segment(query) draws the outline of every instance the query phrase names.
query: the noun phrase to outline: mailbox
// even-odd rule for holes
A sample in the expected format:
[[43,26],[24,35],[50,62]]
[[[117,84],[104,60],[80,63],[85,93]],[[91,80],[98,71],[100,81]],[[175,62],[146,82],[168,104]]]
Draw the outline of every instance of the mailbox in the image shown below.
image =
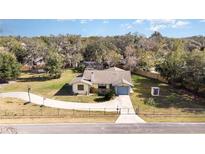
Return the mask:
[[159,96],[160,88],[158,87],[151,87],[151,95],[154,96]]

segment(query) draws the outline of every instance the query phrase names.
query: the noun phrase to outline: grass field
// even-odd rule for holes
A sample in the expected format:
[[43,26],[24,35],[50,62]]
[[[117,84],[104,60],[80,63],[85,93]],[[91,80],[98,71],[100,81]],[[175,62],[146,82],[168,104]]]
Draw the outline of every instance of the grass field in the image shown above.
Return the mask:
[[[134,93],[132,95],[131,93],[131,98],[133,105],[137,112],[138,107],[139,109],[139,113],[142,118],[147,121],[156,122],[162,121],[165,122],[205,122],[205,99],[203,98],[195,98],[192,94],[187,92],[183,90],[175,89],[170,86],[167,84],[162,83],[156,80],[151,79],[136,75],[133,75],[132,78],[134,84],[134,88],[133,89]],[[154,97],[151,96],[151,87],[155,87],[154,86],[160,87],[160,96]],[[156,104],[156,106],[145,104],[145,100],[152,97],[153,98]],[[160,116],[151,116],[154,114],[163,114]],[[164,116],[169,114],[171,115],[175,114],[177,116]],[[182,116],[182,115],[186,115],[187,116]]]
[[78,122],[82,123],[103,122],[109,122],[107,123],[115,122],[118,116],[116,113],[112,112],[105,112],[107,113],[101,112],[95,112],[72,110],[65,110],[61,109],[59,110],[55,108],[45,107],[46,106],[41,107],[37,105],[33,104],[27,104],[24,102],[20,100],[11,98],[4,98],[0,100],[0,123],[42,123],[63,122]]
[[[193,94],[186,92],[187,91],[172,88],[170,85],[162,83],[156,80],[151,79],[136,75],[132,75],[132,78],[134,86],[133,88],[134,92],[131,96],[132,103],[135,109],[139,109],[139,115],[147,121],[156,122],[160,121],[173,122],[205,122],[205,98],[194,98]],[[31,92],[42,96],[54,99],[67,101],[80,102],[98,102],[99,100],[103,101],[103,97],[95,95],[91,96],[75,96],[71,95],[71,88],[68,83],[78,74],[70,70],[64,70],[64,71],[60,79],[56,79],[48,80],[44,74],[22,73],[18,80],[15,82],[4,86],[0,88],[0,92],[4,92],[27,91],[28,86],[31,87]],[[152,86],[156,86],[160,87],[160,96],[156,97],[151,96],[150,92]],[[152,97],[154,100],[156,106],[150,105],[145,103],[145,100]],[[153,116],[153,114],[163,114],[160,116]],[[175,116],[166,116],[170,114],[171,115],[175,114]]]
[[35,94],[49,98],[66,101],[83,102],[88,102],[92,103],[102,101],[104,101],[103,97],[95,95],[91,96],[75,96],[71,95],[71,87],[68,83],[78,74],[76,73],[75,73],[71,70],[67,69],[69,70],[64,70],[60,79],[53,79],[51,80],[47,79],[46,75],[44,74],[23,73],[21,75],[16,82],[5,85],[1,88],[0,87],[0,92],[11,92],[24,91],[26,92],[29,86],[31,88],[31,92]]

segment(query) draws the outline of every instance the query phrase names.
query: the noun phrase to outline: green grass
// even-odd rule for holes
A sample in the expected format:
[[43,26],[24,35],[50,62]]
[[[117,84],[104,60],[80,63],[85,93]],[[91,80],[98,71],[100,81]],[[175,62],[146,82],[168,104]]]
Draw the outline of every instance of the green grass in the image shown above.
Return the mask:
[[[205,98],[194,98],[193,94],[186,92],[187,91],[172,88],[170,85],[162,83],[156,80],[151,79],[136,75],[132,75],[132,78],[134,86],[133,88],[134,92],[131,96],[131,98],[134,108],[139,108],[140,116],[147,121],[156,122],[162,121],[171,122],[205,122]],[[91,96],[75,96],[69,95],[70,92],[68,83],[78,74],[71,70],[64,70],[64,71],[60,79],[56,79],[48,80],[45,74],[22,73],[17,82],[6,85],[0,88],[0,92],[4,92],[27,91],[28,86],[32,87],[31,88],[31,92],[42,96],[54,99],[66,101],[81,102],[95,102],[104,101],[103,97],[95,95]],[[158,106],[152,106],[144,103],[146,99],[152,97],[150,93],[152,86],[156,86],[160,87],[160,96],[156,97],[153,97],[157,105]],[[176,114],[180,116],[150,116],[150,114]],[[187,110],[187,108],[192,108],[194,111]],[[182,116],[187,115],[189,116]]]
[[83,102],[89,102],[93,103],[101,101],[104,101],[103,97],[95,95],[91,96],[75,96],[71,95],[71,88],[68,83],[78,74],[73,71],[74,70],[66,69],[68,70],[64,70],[60,79],[55,79],[49,80],[46,75],[46,74],[23,73],[21,75],[15,83],[12,83],[8,85],[6,85],[1,88],[0,87],[0,92],[13,92],[22,91],[27,92],[28,87],[31,87],[31,92],[38,95],[53,99],[66,101]]
[[182,116],[174,116],[176,117],[167,116],[151,117],[141,115],[141,119],[142,118],[147,122],[205,122],[205,116],[198,116],[192,115],[194,116],[187,116],[189,117],[185,116],[184,117]]
[[17,81],[16,83],[12,83],[8,85],[3,87],[1,90],[3,92],[22,91],[27,91],[28,86],[32,87],[31,88],[31,92],[41,95],[49,97],[54,95],[64,84],[69,82],[70,81],[71,81],[75,74],[70,70],[65,70],[67,71],[64,71],[60,79],[51,79],[53,80],[46,79],[46,75],[44,74],[23,73],[21,75]]
[[[90,111],[92,112],[87,111],[71,110],[58,109],[49,107],[45,107],[45,106],[41,107],[38,105],[32,104],[30,103],[28,104],[21,100],[12,98],[4,98],[0,100],[0,123],[42,123],[63,122],[92,122],[115,122],[118,116],[115,112],[110,112]],[[58,115],[59,112],[59,117]]]
[[[175,122],[186,122],[201,121],[205,122],[205,99],[203,98],[194,98],[193,94],[186,92],[187,91],[172,88],[170,85],[162,83],[156,80],[151,79],[136,75],[132,75],[132,79],[134,84],[134,88],[133,89],[134,93],[132,95],[131,93],[131,98],[134,108],[139,108],[139,112],[141,117],[147,121],[158,122],[158,121]],[[153,87],[156,86],[160,87],[160,96],[156,97],[152,97],[151,94],[151,87]],[[145,103],[145,99],[149,98],[151,97],[153,98],[157,105],[158,106],[153,106],[146,104]],[[171,116],[165,117],[164,115],[156,117],[152,116],[145,116],[147,113],[147,115],[154,114],[176,114],[179,116]],[[194,110],[192,111],[188,110],[187,108],[191,108]],[[190,115],[188,116],[183,116],[182,118],[182,115]]]

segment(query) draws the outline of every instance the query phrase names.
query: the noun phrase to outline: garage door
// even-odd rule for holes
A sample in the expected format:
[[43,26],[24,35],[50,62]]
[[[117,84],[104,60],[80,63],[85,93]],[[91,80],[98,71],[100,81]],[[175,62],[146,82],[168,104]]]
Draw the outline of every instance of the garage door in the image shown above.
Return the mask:
[[129,93],[129,87],[127,86],[118,86],[117,89],[117,94],[120,95],[128,95]]

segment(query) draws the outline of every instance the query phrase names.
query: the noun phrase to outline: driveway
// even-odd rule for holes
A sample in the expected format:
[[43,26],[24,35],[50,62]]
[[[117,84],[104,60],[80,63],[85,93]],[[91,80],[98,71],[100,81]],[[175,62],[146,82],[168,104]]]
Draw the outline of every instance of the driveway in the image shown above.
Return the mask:
[[[89,111],[105,111],[110,112],[120,111],[120,115],[116,122],[117,123],[142,123],[145,121],[140,118],[140,117],[136,115],[134,110],[129,96],[127,95],[121,95],[113,100],[101,103],[88,103],[70,102],[62,101],[45,98],[42,97],[34,94],[30,93],[31,102],[38,105],[43,105],[49,107],[59,108],[62,109],[71,109]],[[0,93],[0,97],[11,97],[21,99],[28,102],[29,100],[28,93],[26,92],[9,92],[7,93]]]
[[116,123],[144,123],[146,122],[137,115],[136,114],[132,105],[132,103],[130,99],[129,95],[120,95],[118,98],[120,102],[121,106],[121,113],[120,115],[116,121]]
[[[44,105],[44,106],[57,108],[64,109],[69,109],[82,110],[89,111],[87,110],[94,111],[116,111],[118,106],[120,106],[119,101],[117,98],[113,100],[101,103],[87,103],[73,102],[61,101],[52,99],[44,98],[41,96],[40,96],[30,93],[31,102],[38,105]],[[11,97],[21,99],[28,102],[29,100],[28,93],[26,92],[9,92],[7,93],[0,93],[0,97]]]

